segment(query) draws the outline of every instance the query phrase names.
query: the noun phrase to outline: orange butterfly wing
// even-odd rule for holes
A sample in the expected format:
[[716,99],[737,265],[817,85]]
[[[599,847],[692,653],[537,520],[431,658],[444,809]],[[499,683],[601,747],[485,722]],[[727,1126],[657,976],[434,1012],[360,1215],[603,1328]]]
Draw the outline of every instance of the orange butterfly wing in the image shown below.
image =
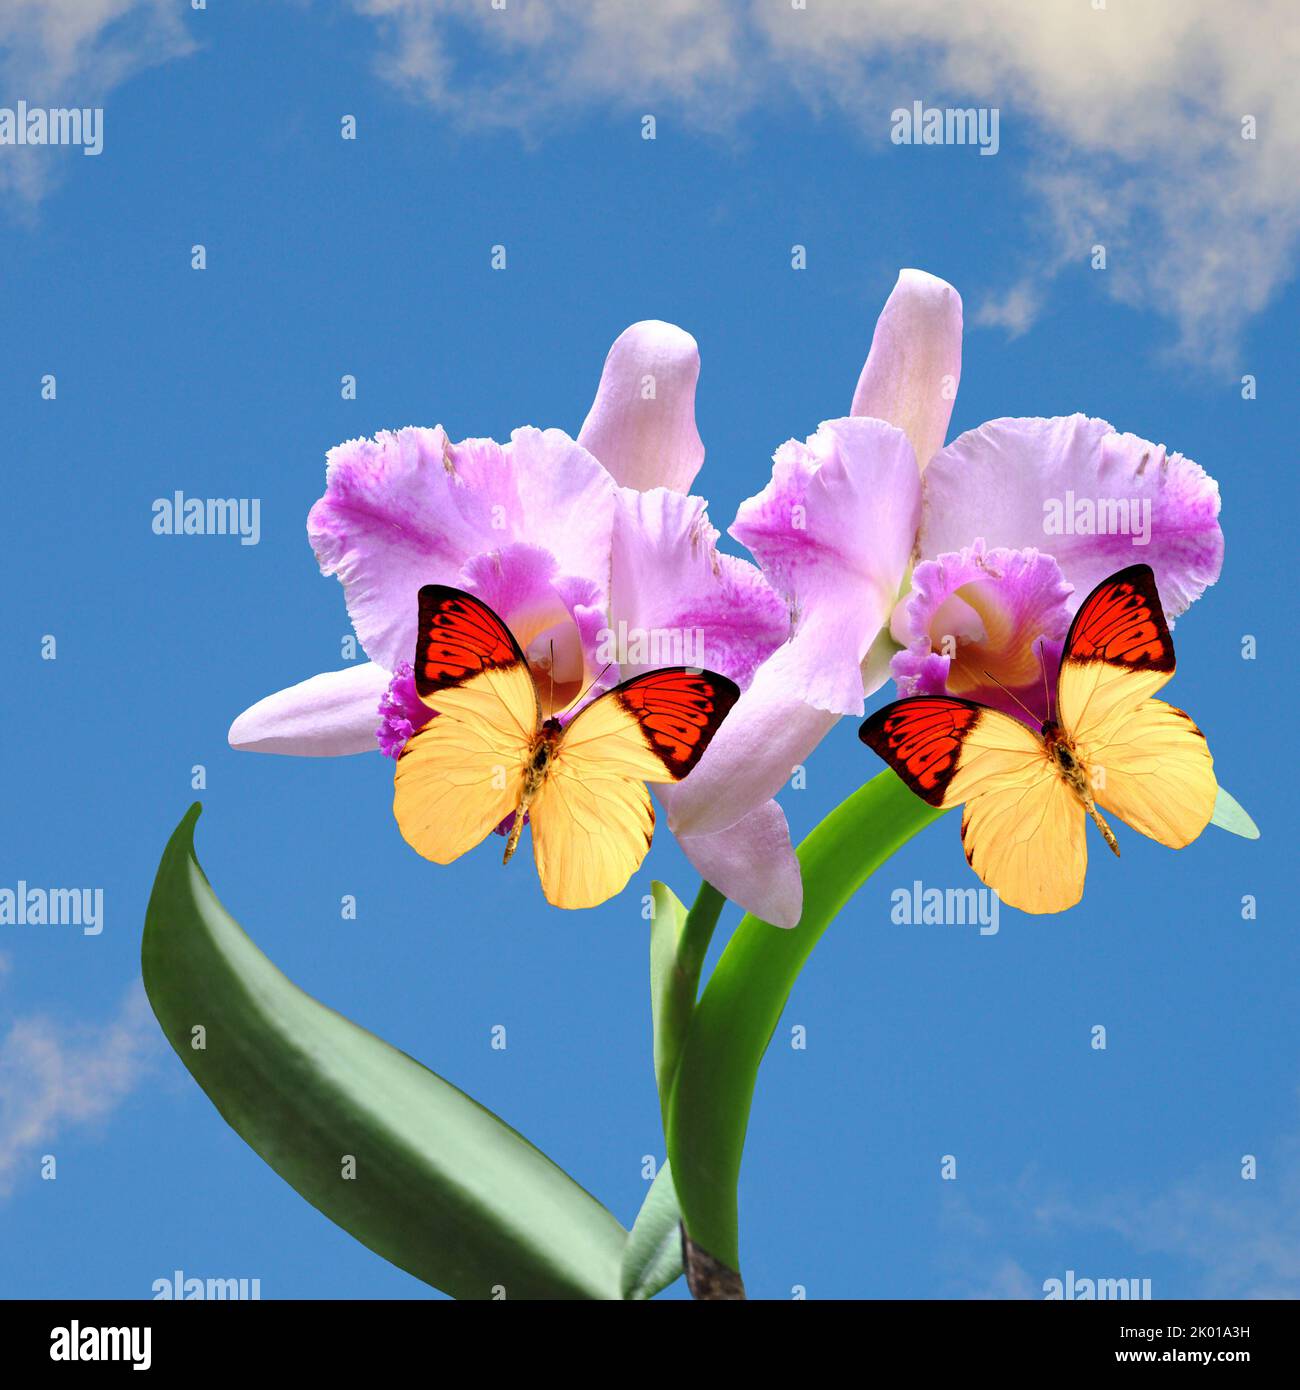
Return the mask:
[[1152,569],[1147,564],[1135,564],[1105,579],[1082,603],[1071,624],[1064,647],[1067,659],[1102,660],[1130,667],[1162,671],[1171,676],[1175,668],[1174,648]]

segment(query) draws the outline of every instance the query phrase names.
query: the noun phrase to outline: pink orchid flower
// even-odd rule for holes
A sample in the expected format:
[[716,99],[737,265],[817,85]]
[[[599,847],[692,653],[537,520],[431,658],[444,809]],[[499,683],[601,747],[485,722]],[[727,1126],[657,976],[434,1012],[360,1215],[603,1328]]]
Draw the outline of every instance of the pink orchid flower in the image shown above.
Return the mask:
[[847,417],[826,422],[803,444],[791,440],[776,451],[771,483],[740,507],[730,534],[748,546],[795,616],[793,636],[761,665],[690,779],[665,798],[678,835],[716,835],[774,795],[841,716],[862,716],[866,699],[893,674],[902,695],[950,691],[1025,716],[1013,697],[1041,710],[1043,675],[1036,646],[1042,640],[1052,682],[1073,609],[1102,578],[1138,558],[1153,566],[1168,616],[1178,615],[1218,577],[1223,551],[1217,486],[1196,463],[1088,417],[995,420],[943,446],[961,373],[962,304],[954,287],[924,272],[904,269],[881,315]]
[[[680,663],[717,669],[743,688],[790,633],[788,606],[750,562],[718,552],[703,500],[688,493],[704,457],[693,410],[700,358],[693,338],[670,324],[644,321],[627,329],[610,349],[593,406],[576,440],[559,430],[518,429],[506,445],[484,438],[451,443],[443,429],[409,428],[339,445],[328,456],[325,495],[311,508],[307,531],[323,573],[340,578],[352,624],[369,662],[316,676],[263,699],[235,719],[228,738],[235,748],[317,757],[381,750],[394,757],[430,713],[415,695],[409,667],[415,648],[417,591],[428,582],[454,585],[478,595],[507,621],[534,670],[547,714],[568,711],[582,695],[654,667]],[[681,834],[678,841],[696,868],[726,896],[770,921],[792,926],[801,914],[802,886],[784,814],[768,797],[716,833]]]

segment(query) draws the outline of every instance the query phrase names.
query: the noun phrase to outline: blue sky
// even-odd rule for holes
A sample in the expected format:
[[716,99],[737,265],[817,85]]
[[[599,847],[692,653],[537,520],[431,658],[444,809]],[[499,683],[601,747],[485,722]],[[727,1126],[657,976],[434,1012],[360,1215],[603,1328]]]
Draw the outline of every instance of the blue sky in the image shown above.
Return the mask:
[[[1227,551],[1223,577],[1179,624],[1175,698],[1208,733],[1221,777],[1263,828],[1254,844],[1214,830],[1179,855],[1125,833],[1122,861],[1094,858],[1083,905],[1059,918],[1002,913],[1000,933],[889,922],[894,887],[969,882],[953,820],[941,821],[889,862],[830,928],[799,983],[760,1076],[740,1196],[745,1277],[755,1296],[1036,1296],[1053,1276],[1150,1277],[1157,1297],[1300,1293],[1300,1126],[1290,747],[1294,631],[1295,208],[1269,174],[1294,153],[1300,119],[1265,29],[1219,33],[1213,6],[1156,6],[1178,65],[1115,59],[1160,33],[1121,29],[1094,44],[1062,6],[1030,43],[1023,6],[992,6],[991,38],[942,30],[927,3],[892,30],[890,3],[801,15],[680,2],[654,31],[597,0],[552,32],[533,6],[384,4],[144,5],[125,0],[69,37],[52,4],[0,21],[0,99],[104,105],[104,153],[0,149],[0,391],[7,441],[4,765],[0,882],[103,887],[105,930],[0,926],[0,1295],[145,1297],[169,1273],[260,1278],[264,1297],[423,1297],[431,1291],[361,1247],[296,1196],[226,1127],[171,1053],[138,997],[140,925],[159,854],[206,767],[198,854],[224,902],[276,964],[318,998],[422,1060],[509,1120],[630,1224],[644,1193],[642,1155],[660,1152],[639,896],[655,876],[689,899],[694,873],[665,833],[625,896],[584,914],[547,909],[525,859],[502,872],[490,847],[442,870],[410,853],[391,822],[391,765],[377,757],[291,760],[230,751],[229,721],[259,696],[336,665],[348,626],[339,585],[319,577],[303,528],[332,444],[388,427],[444,424],[454,439],[535,424],[578,432],[612,338],[644,317],[676,321],[700,341],[701,490],[719,527],[767,480],[773,448],[846,411],[878,311],[903,265],[949,279],[967,302],[963,376],[949,437],[996,416],[1087,412],[1193,457],[1220,481]],[[878,767],[843,720],[781,799],[797,839]],[[887,111],[910,100],[999,105],[1001,149],[891,146]],[[153,535],[151,504],[174,492],[261,498],[261,543]],[[1088,111],[1051,38],[1097,74]],[[1237,122],[1259,113],[1258,165],[1243,170]],[[1117,2],[1085,22],[1135,25]],[[1113,247],[1105,273],[1087,262],[1095,241]],[[39,1180],[42,1153],[58,1155],[58,1179]]]

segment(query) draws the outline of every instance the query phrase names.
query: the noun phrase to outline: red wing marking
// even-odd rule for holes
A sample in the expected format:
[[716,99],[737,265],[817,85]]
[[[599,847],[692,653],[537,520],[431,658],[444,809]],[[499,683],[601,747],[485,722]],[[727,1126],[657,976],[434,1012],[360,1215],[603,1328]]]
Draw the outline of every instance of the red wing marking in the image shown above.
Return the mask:
[[1140,563],[1114,574],[1095,588],[1076,613],[1064,646],[1063,660],[1094,661],[1144,670],[1174,671],[1174,649],[1151,567]]
[[910,789],[934,806],[939,806],[956,771],[962,743],[981,715],[980,705],[950,697],[919,696],[894,702],[873,713],[862,725],[858,736],[894,769]]
[[523,654],[507,626],[487,605],[468,593],[443,585],[425,585],[419,592],[419,614],[414,672],[417,691],[422,696],[457,685],[486,670],[524,662]]
[[739,689],[731,680],[716,673],[677,667],[654,671],[633,678],[608,692],[638,723],[649,744],[675,780],[681,780],[696,766],[716,731],[740,695]]

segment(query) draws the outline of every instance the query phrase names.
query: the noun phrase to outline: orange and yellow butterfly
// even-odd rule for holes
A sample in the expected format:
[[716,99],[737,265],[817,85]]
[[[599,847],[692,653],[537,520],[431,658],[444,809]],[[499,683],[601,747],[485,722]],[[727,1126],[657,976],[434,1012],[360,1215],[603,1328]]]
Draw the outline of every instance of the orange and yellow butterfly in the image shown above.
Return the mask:
[[534,857],[545,897],[555,906],[574,909],[598,905],[622,889],[644,859],[652,840],[654,813],[645,782],[678,782],[694,768],[739,694],[738,686],[722,675],[678,666],[636,676],[597,697],[563,727],[557,718],[544,718],[535,678],[513,634],[493,610],[472,595],[450,587],[431,585],[421,588],[414,678],[419,697],[437,715],[407,741],[396,766],[394,813],[403,837],[425,858],[446,865],[476,845],[513,813],[503,861],[511,860],[527,814],[531,826]]
[[1200,834],[1212,816],[1218,787],[1205,737],[1185,712],[1152,697],[1175,673],[1174,650],[1151,567],[1140,563],[1110,576],[1092,592],[1077,611],[1065,640],[1057,686],[1056,719],[1049,714],[1038,733],[1006,713],[949,696],[917,696],[889,704],[864,721],[859,734],[923,800],[945,809],[965,802],[961,830],[967,860],[978,876],[1010,905],[1032,913],[1060,912],[1081,900],[1086,870],[1085,818],[1090,815],[1117,856],[1119,844],[1097,807],[1109,810],[1149,837],[1172,848],[1183,848]]

